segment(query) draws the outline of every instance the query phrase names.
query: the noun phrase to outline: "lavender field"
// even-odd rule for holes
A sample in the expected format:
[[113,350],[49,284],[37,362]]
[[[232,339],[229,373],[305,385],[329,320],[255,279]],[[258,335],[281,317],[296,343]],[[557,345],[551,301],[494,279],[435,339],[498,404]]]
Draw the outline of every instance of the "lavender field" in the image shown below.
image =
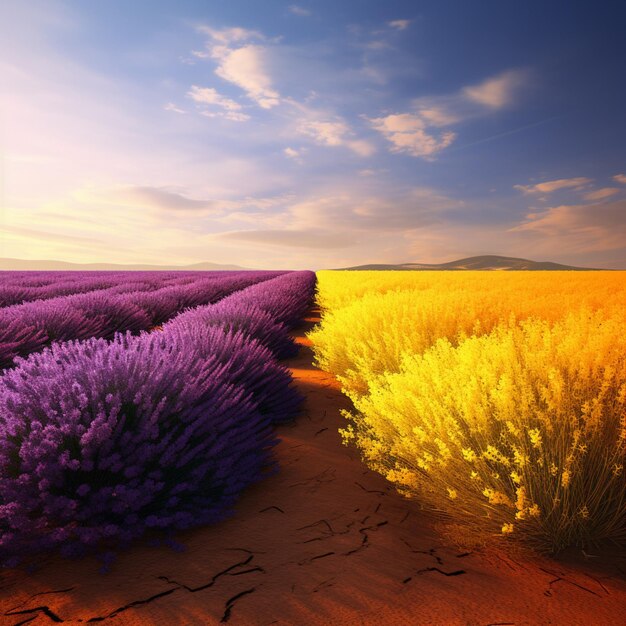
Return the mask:
[[298,348],[288,334],[310,305],[315,284],[314,272],[0,272],[0,563],[8,568],[54,550],[70,557],[94,552],[106,561],[113,553],[151,530],[169,539],[175,531],[215,522],[227,516],[242,490],[272,471],[273,426],[296,416],[302,398],[292,386],[289,371],[277,360],[294,355]]

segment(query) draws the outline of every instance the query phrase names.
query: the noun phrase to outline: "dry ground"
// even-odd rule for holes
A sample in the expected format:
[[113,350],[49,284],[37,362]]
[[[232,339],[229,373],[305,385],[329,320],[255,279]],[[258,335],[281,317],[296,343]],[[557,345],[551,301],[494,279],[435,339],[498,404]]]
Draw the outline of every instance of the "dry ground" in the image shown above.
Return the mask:
[[179,538],[187,550],[181,553],[164,548],[136,547],[120,555],[109,574],[99,575],[96,560],[67,561],[54,557],[46,560],[37,572],[6,571],[0,574],[0,625],[104,623],[115,625],[208,625],[228,622],[234,625],[289,625],[532,624],[622,624],[626,613],[626,564],[618,556],[590,558],[586,564],[513,556],[496,547],[468,550],[454,548],[437,530],[436,520],[399,496],[382,477],[366,469],[354,451],[342,445],[337,431],[343,421],[338,411],[349,406],[333,377],[311,366],[312,353],[303,334],[317,318],[314,313],[298,333],[302,354],[287,363],[307,400],[304,414],[292,425],[279,428],[280,443],[275,450],[282,470],[243,494],[234,517],[220,524],[186,533]]

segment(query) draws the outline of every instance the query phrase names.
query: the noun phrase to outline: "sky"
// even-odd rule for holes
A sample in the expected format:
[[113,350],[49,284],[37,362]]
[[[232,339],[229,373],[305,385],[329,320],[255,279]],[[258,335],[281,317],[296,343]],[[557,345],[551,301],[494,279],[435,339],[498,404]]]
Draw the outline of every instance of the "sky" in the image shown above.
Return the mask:
[[624,2],[413,0],[303,0],[297,4],[276,0],[106,0],[3,0],[0,7],[0,257],[88,262],[188,264],[205,261],[257,268],[321,269],[370,263],[443,262],[475,255],[496,254],[603,268],[626,268],[626,39]]

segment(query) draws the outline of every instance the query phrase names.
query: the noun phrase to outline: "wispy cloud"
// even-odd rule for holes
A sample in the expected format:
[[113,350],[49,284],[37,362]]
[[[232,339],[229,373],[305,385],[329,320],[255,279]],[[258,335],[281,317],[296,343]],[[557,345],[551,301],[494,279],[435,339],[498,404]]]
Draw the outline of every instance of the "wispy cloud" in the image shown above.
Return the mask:
[[405,19],[397,19],[399,20],[394,20],[387,22],[388,26],[395,29],[402,31],[402,30],[406,30],[409,26],[411,22],[411,20]]
[[163,107],[165,111],[175,112],[176,113],[181,114],[185,114],[186,112],[185,110],[179,107],[175,104],[170,102],[171,103],[168,103]]
[[209,36],[206,52],[195,52],[196,56],[213,59],[217,64],[215,74],[224,80],[237,86],[243,90],[249,98],[262,108],[269,109],[280,104],[280,94],[275,90],[268,68],[268,51],[266,45],[249,42],[260,41],[265,43],[275,41],[269,39],[259,32],[242,28],[231,28],[218,30],[203,26],[198,29]]
[[300,151],[290,147],[286,147],[283,151],[283,152],[287,157],[295,160],[299,160],[301,156],[301,155]]
[[345,232],[339,233],[324,230],[310,229],[266,229],[264,230],[251,230],[230,232],[218,235],[218,239],[248,242],[273,246],[282,246],[300,248],[332,249],[349,247],[357,243],[354,237]]
[[403,113],[369,120],[373,128],[378,131],[393,145],[391,152],[404,153],[417,157],[429,158],[451,144],[457,136],[454,132],[446,131],[437,136],[427,131],[428,124],[419,114]]
[[308,9],[305,8],[298,5],[291,5],[288,7],[288,11],[293,14],[302,17],[307,17],[312,15],[312,12]]
[[626,211],[626,200],[598,204],[562,205],[548,208],[544,211],[527,214],[527,221],[510,229],[509,232],[522,232],[549,238],[555,249],[583,252],[608,250],[624,248],[626,237],[626,222],[624,218]]
[[401,113],[394,113],[381,117],[369,118],[370,124],[392,144],[391,152],[405,153],[415,157],[430,159],[453,143],[458,135],[453,130],[437,131],[472,118],[483,116],[513,104],[517,93],[527,82],[528,72],[521,70],[511,70],[474,85],[466,86],[459,91],[450,95],[417,98],[414,102],[412,111]]
[[590,192],[584,195],[584,199],[590,201],[594,201],[603,200],[613,196],[620,193],[621,190],[619,188],[609,187],[606,187]]
[[14,235],[28,239],[33,238],[44,241],[69,243],[82,245],[86,244],[91,245],[103,243],[98,237],[71,235],[65,233],[45,231],[37,229],[28,228],[13,226],[0,225],[0,231],[8,235]]
[[360,139],[354,139],[354,133],[346,123],[342,120],[327,120],[307,119],[303,118],[298,122],[297,129],[300,134],[310,137],[318,144],[333,147],[343,146],[348,148],[358,155],[364,157],[370,156],[375,152],[375,148],[370,142]]
[[469,100],[493,109],[499,109],[512,103],[517,91],[527,83],[527,73],[519,70],[510,70],[498,76],[488,79],[477,85],[465,87],[462,92],[465,97]]
[[322,145],[333,146],[341,146],[344,142],[344,138],[349,131],[348,126],[342,121],[330,121],[302,120],[299,124],[298,129],[301,134],[311,137],[318,143]]
[[584,177],[574,177],[576,178],[562,179],[558,179],[530,185],[514,185],[514,188],[526,194],[534,194],[541,193],[546,194],[565,189],[570,189],[579,190],[592,183],[592,179]]
[[216,111],[210,108],[202,108],[201,113],[209,117],[223,117],[230,120],[242,122],[250,120],[250,116],[241,112],[243,108],[241,104],[218,93],[216,89],[212,88],[200,87],[194,84],[186,95],[199,105],[207,105],[220,108],[223,111]]
[[215,200],[199,200],[191,198],[163,187],[127,185],[121,185],[110,189],[87,189],[79,190],[74,194],[76,198],[84,202],[97,201],[111,203],[117,205],[148,208],[166,211],[208,211],[219,211],[220,205]]
[[622,184],[626,184],[626,174],[618,174],[612,177],[617,182]]

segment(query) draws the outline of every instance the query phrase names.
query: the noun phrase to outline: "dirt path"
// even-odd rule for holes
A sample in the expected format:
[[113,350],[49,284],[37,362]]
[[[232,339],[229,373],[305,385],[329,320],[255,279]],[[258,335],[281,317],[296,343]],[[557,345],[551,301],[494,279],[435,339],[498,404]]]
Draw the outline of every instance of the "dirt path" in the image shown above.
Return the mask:
[[109,575],[97,574],[98,565],[94,559],[71,562],[50,558],[37,573],[5,572],[0,575],[0,621],[1,625],[104,622],[113,625],[193,626],[226,623],[237,625],[278,625],[501,624],[618,624],[626,603],[625,566],[615,562],[593,571],[546,560],[513,559],[495,550],[464,552],[445,546],[429,518],[416,505],[400,498],[382,477],[366,469],[355,453],[341,444],[337,429],[344,424],[338,410],[349,406],[333,377],[312,367],[312,354],[302,333],[317,319],[313,315],[297,337],[303,348],[300,355],[288,362],[297,384],[307,397],[305,414],[292,425],[280,428],[276,451],[281,471],[244,493],[234,516],[221,524],[185,533],[180,539],[187,549],[183,552],[138,546],[119,556]]

